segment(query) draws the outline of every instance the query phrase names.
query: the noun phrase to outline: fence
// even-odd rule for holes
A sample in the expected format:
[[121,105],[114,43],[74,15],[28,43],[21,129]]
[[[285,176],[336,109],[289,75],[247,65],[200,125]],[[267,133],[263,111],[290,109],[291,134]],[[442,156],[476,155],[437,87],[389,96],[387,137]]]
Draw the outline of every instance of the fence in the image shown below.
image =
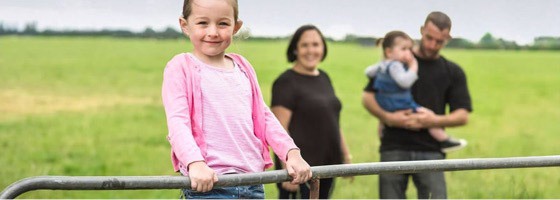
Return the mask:
[[[317,166],[311,168],[314,179],[350,176],[368,175],[386,173],[396,173],[396,174],[441,171],[452,171],[471,170],[517,168],[546,167],[560,166],[560,156],[536,156],[530,157],[490,158],[468,159],[458,159],[419,161],[397,162],[382,162],[340,165]],[[128,190],[151,189],[171,189],[190,188],[190,181],[187,177],[177,176],[40,176],[23,179],[12,184],[5,189],[0,195],[0,199],[8,199],[15,198],[28,191],[49,189],[50,190]],[[215,185],[215,187],[220,187],[274,183],[292,180],[285,170],[277,170],[257,173],[224,175],[219,177],[219,181]]]

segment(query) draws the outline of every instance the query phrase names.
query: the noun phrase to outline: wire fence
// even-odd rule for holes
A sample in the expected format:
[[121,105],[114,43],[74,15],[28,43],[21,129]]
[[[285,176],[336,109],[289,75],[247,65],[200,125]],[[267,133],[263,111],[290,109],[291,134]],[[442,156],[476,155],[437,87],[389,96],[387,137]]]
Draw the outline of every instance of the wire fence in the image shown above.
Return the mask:
[[[381,162],[339,165],[329,165],[312,167],[313,179],[330,178],[336,177],[370,175],[386,173],[400,174],[442,171],[480,170],[491,169],[519,168],[550,167],[560,166],[560,156],[534,156],[529,157],[489,158],[436,160],[396,162]],[[159,189],[173,189],[190,188],[190,181],[188,177],[180,176],[38,176],[23,179],[16,182],[7,187],[0,195],[0,199],[13,199],[26,192],[37,190],[136,190]],[[285,170],[276,170],[256,173],[221,175],[217,183],[213,187],[222,187],[263,184],[282,182],[292,180]]]

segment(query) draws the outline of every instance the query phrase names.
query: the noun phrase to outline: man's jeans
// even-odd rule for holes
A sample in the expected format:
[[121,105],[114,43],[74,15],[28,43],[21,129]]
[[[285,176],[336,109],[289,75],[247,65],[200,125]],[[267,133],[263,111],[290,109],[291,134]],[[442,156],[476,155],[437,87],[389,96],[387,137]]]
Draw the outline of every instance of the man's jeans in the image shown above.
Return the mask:
[[[418,199],[447,199],[445,178],[443,172],[428,172],[424,173],[404,174],[379,174],[379,197],[383,199],[406,199],[406,193],[409,177],[411,177],[417,189]],[[393,150],[389,151],[385,151],[381,152],[381,162],[400,161],[436,160],[445,158],[444,154],[440,152],[412,151]]]
[[182,189],[182,194],[180,198],[189,199],[264,199],[264,186],[262,185],[243,186],[225,187],[212,189],[211,191],[202,193],[187,189]]

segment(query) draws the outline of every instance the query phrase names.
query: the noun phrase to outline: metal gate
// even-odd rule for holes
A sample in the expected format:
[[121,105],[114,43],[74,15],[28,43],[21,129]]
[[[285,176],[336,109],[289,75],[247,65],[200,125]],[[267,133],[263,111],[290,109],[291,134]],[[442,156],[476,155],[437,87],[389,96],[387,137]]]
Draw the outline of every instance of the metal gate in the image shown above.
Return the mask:
[[[542,167],[549,167],[560,166],[560,156],[536,156],[530,157],[489,158],[469,159],[431,160],[424,161],[380,162],[339,165],[332,165],[311,167],[314,179],[328,178],[346,176],[373,175],[373,174],[390,173],[398,174],[443,171],[479,170],[488,169],[521,168]],[[120,190],[171,189],[190,188],[190,181],[188,177],[180,176],[38,176],[20,180],[7,187],[0,195],[0,199],[10,199],[15,198],[26,192],[36,190]],[[285,170],[276,170],[257,173],[239,174],[225,175],[219,176],[219,180],[213,187],[221,187],[247,185],[275,183],[292,180]]]

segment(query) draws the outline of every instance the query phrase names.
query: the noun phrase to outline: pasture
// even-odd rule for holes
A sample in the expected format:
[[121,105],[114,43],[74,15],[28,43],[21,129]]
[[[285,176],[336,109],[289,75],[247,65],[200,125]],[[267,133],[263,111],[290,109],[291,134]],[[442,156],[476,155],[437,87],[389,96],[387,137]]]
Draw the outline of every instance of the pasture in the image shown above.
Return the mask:
[[[169,159],[169,145],[166,139],[167,129],[161,99],[162,70],[173,55],[191,50],[190,44],[183,40],[152,40],[74,37],[0,37],[0,190],[22,178],[45,175],[84,176],[98,176],[175,175]],[[559,155],[560,127],[560,52],[534,51],[498,51],[445,49],[443,55],[461,65],[467,74],[474,110],[466,127],[447,129],[451,135],[467,139],[470,143],[465,149],[448,154],[448,159]],[[380,60],[380,49],[344,43],[329,43],[328,57],[321,66],[331,77],[337,94],[343,104],[341,124],[355,162],[377,162],[379,142],[375,133],[377,122],[361,105],[361,92],[367,81],[363,73],[364,67]],[[560,198],[560,167],[548,168],[513,169],[446,172],[449,198]],[[255,67],[266,102],[270,104],[270,91],[273,80],[290,66],[285,57],[288,41],[237,41],[227,50],[244,55]],[[37,191],[24,194],[22,198],[179,198],[179,190],[143,190],[139,191]],[[378,198],[377,175],[356,177],[354,182],[338,178],[333,198]],[[267,198],[277,198],[275,185],[271,184],[265,186]],[[416,198],[412,182],[409,186],[409,198]]]

